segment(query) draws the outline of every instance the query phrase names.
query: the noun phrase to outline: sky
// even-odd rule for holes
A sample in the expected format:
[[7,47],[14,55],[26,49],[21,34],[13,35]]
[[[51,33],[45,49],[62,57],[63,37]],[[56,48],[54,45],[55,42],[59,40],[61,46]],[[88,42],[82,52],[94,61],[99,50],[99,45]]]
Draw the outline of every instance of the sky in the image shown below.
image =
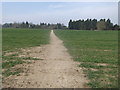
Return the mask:
[[27,21],[30,22],[37,24],[41,23],[39,22],[52,23],[62,23],[67,26],[70,19],[75,20],[84,19],[86,20],[88,18],[94,19],[94,18],[99,20],[99,19],[103,18],[108,19],[109,17],[114,24],[118,24],[118,3],[116,2],[2,2],[2,23],[19,22]]

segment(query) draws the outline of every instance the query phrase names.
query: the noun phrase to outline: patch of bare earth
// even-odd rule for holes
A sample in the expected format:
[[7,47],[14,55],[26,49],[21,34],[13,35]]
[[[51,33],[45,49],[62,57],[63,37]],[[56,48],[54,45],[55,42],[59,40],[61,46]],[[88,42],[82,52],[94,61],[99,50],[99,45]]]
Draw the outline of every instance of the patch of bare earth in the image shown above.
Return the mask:
[[3,83],[3,87],[20,88],[86,88],[87,86],[86,84],[88,81],[83,73],[82,69],[79,67],[78,66],[80,63],[73,61],[72,57],[68,54],[67,50],[64,46],[62,41],[54,34],[53,30],[52,29],[50,36],[50,44],[42,46],[35,47],[21,50],[24,52],[20,55],[18,56],[23,57],[31,57],[43,59],[41,60],[30,61],[33,63],[29,64],[25,64],[23,67],[25,68],[26,66],[26,74],[23,73],[18,76],[11,76],[7,78],[7,83]]

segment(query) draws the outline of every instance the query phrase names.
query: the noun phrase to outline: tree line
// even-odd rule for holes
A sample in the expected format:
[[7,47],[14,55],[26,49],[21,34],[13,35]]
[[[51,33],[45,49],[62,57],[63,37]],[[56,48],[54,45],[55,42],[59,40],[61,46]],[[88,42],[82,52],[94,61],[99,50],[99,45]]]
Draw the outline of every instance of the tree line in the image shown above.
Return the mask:
[[55,24],[45,23],[36,24],[30,23],[27,21],[26,22],[16,23],[17,22],[11,23],[6,23],[1,26],[4,28],[30,28],[43,29],[66,29],[67,27],[63,24],[59,23]]
[[88,19],[86,20],[75,20],[77,21],[70,20],[68,26],[69,29],[85,30],[120,30],[120,26],[116,24],[114,26],[110,19],[105,20],[107,19],[100,19],[99,21],[96,19]]
[[75,20],[77,21],[71,20],[69,21],[68,26],[68,27],[63,24],[59,23],[55,24],[45,23],[34,24],[27,21],[25,22],[15,23],[17,22],[11,23],[6,23],[1,26],[4,28],[29,28],[44,29],[61,29],[66,30],[64,29],[77,30],[120,30],[120,26],[116,24],[114,25],[111,21],[110,19],[100,19],[99,21],[96,19],[91,19],[83,20],[79,19],[81,20]]

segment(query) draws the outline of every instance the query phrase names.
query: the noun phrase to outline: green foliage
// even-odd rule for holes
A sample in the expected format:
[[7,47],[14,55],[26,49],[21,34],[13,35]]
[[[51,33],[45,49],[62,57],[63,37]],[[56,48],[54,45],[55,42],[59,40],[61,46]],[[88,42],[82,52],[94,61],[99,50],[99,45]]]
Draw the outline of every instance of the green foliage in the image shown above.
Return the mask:
[[23,70],[20,68],[17,69],[13,71],[10,69],[5,70],[2,74],[6,77],[10,76],[11,75],[19,75],[19,72],[20,74]]
[[45,23],[35,24],[29,23],[27,20],[26,22],[22,22],[16,23],[17,22],[13,23],[6,23],[1,26],[4,28],[24,28],[29,29],[27,28],[38,29],[66,29],[67,27],[63,24],[59,23],[55,24]]
[[80,68],[81,66],[84,70],[84,73],[88,75],[87,76],[90,80],[91,81],[87,84],[91,87],[94,88],[117,88],[118,86],[118,49],[118,32],[116,31],[88,31],[68,30],[63,30],[59,31],[54,31],[57,36],[64,41],[64,45],[68,48],[68,52],[70,53],[74,60],[81,62]]
[[110,19],[109,18],[106,22],[106,30],[112,30],[113,29],[118,30],[120,28],[117,29],[113,27],[113,22],[112,24]]
[[2,66],[3,70],[4,68],[8,68],[13,67],[18,64],[22,64],[24,62],[20,60],[14,60],[16,61],[12,61],[4,62],[3,61]]
[[9,56],[2,56],[2,60],[4,61],[17,60],[17,61],[20,60],[42,60],[42,59],[30,57],[19,57],[11,55]]
[[115,25],[113,25],[113,22],[112,24],[110,19],[104,20],[106,19],[102,19],[98,21],[96,20],[98,19],[92,19],[94,20],[90,19],[86,19],[88,20],[78,20],[74,21],[70,20],[68,24],[69,29],[73,29],[74,31],[74,29],[79,30],[119,30],[120,28],[117,24]]

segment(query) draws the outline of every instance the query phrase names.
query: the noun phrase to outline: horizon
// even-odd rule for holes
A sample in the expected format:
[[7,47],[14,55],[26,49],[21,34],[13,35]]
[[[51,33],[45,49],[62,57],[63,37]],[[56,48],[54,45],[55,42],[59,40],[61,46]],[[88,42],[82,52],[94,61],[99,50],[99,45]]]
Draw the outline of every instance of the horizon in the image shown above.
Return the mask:
[[[45,23],[45,22],[40,22],[40,23],[36,24],[32,22],[29,22],[29,21],[22,21],[22,22],[9,22],[9,23],[3,23],[3,24],[0,24],[0,25],[9,24],[11,23],[14,24],[14,23],[21,24],[24,22],[25,23],[28,22],[30,24],[40,25],[40,23],[44,23],[44,24],[51,24],[52,25],[53,24],[54,25],[54,24],[56,25],[56,24],[63,24],[64,26],[68,27],[68,25],[65,25],[63,23],[49,23],[49,22],[48,23]],[[73,21],[83,20],[86,21],[87,19],[78,19],[78,20],[72,20],[71,18],[69,21],[72,20]],[[105,19],[106,22],[109,19],[111,21],[111,19],[108,18],[108,19]],[[113,22],[111,22],[113,25],[116,25],[116,24],[114,24]],[[100,20],[96,19],[97,21],[100,21]],[[104,18],[101,18],[101,19],[104,19]],[[88,18],[90,20],[90,18]],[[92,21],[93,19],[91,19]],[[119,25],[118,23],[117,25]],[[68,22],[69,25],[69,22]],[[95,19],[95,18],[94,18]]]

